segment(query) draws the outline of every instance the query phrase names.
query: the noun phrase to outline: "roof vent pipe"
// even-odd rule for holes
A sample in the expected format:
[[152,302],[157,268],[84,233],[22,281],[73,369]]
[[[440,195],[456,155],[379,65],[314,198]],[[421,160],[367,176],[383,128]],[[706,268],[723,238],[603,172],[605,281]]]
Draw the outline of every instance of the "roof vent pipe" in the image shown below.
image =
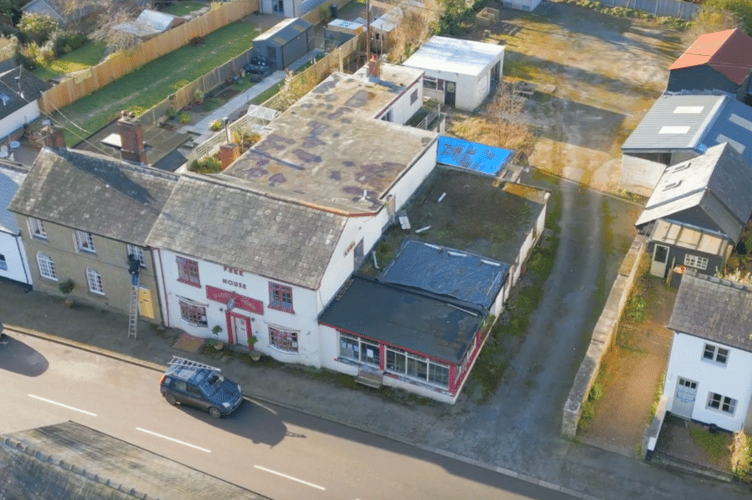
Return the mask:
[[231,135],[229,125],[229,118],[227,117],[223,117],[222,120],[223,125],[225,129],[226,135],[227,144],[233,143],[232,142]]

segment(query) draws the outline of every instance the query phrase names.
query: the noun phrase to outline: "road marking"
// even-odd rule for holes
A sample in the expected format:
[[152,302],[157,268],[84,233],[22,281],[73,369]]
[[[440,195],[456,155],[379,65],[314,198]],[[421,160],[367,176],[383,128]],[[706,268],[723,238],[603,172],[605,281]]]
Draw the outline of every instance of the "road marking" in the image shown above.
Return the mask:
[[326,488],[291,476],[257,465],[254,465],[255,468],[283,477],[320,490],[325,491]]
[[83,410],[70,406],[54,401],[31,394],[28,394],[29,397],[45,402],[69,409],[75,411],[89,415],[95,417],[97,416],[97,414]]
[[182,441],[163,435],[138,427],[136,429],[142,432],[158,437],[180,444],[208,453],[211,453],[211,451],[207,449]]

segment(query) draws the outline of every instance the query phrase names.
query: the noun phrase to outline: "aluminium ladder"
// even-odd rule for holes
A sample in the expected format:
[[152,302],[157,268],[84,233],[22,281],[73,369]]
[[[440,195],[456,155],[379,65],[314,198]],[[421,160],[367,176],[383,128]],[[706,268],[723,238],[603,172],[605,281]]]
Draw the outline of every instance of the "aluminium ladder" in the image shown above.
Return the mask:
[[130,305],[129,323],[128,330],[128,338],[133,337],[135,340],[137,337],[138,313],[139,304],[138,303],[138,284],[132,286],[131,300]]
[[169,365],[177,365],[182,367],[191,368],[202,368],[220,372],[222,371],[218,368],[209,365],[177,356],[173,356],[171,362],[170,360]]

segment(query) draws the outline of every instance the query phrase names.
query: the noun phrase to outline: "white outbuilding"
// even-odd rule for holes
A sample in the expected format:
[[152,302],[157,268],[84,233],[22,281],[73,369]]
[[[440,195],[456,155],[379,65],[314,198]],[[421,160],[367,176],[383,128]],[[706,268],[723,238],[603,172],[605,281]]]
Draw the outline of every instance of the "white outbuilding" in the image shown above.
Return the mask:
[[478,107],[495,86],[501,81],[503,66],[504,47],[499,45],[439,36],[433,36],[414,54],[403,63],[404,66],[420,69],[425,72],[423,80],[424,95],[461,110],[472,110]]

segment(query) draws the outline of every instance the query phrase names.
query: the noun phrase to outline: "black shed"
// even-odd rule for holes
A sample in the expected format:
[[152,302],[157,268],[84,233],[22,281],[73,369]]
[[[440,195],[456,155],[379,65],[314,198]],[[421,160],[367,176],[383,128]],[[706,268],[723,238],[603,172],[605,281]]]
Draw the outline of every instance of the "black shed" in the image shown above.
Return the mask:
[[279,23],[253,40],[253,55],[266,58],[272,68],[282,71],[295,61],[306,55],[310,50],[313,35],[312,30],[313,24],[299,18],[290,18]]

